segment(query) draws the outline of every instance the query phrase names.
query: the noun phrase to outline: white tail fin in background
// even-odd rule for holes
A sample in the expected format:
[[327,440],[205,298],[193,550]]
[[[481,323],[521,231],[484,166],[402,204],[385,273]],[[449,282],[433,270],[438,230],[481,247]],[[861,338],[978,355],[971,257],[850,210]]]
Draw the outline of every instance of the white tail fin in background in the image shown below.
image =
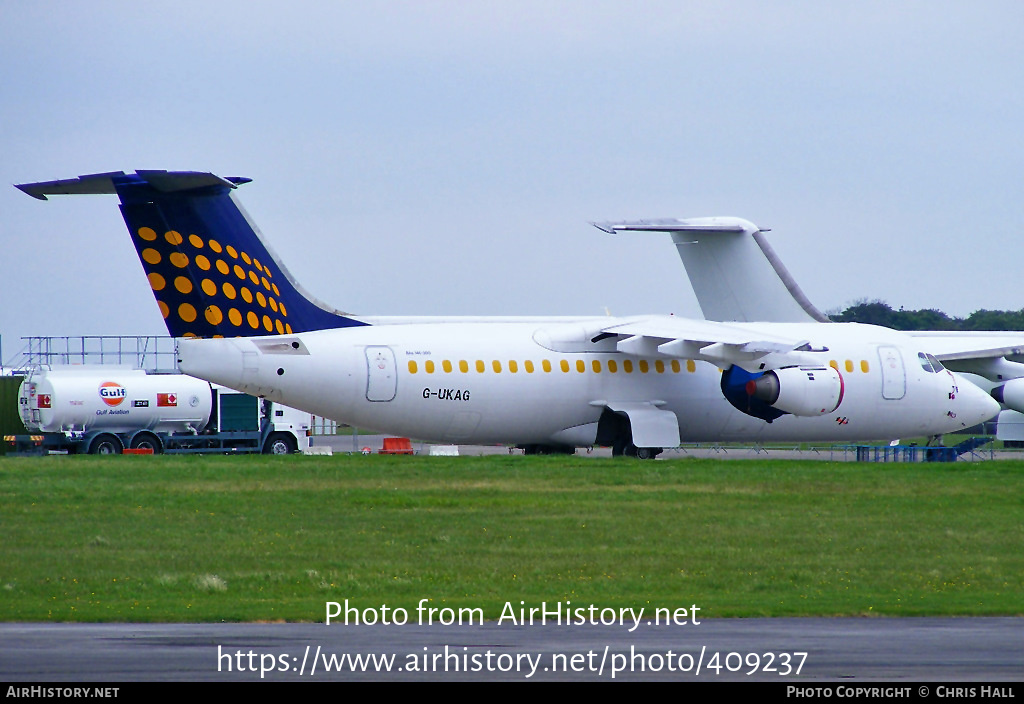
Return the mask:
[[808,299],[773,250],[761,230],[750,221],[729,217],[669,219],[592,223],[604,232],[637,231],[666,232],[670,234],[686,270],[704,316],[708,320],[724,322],[829,322],[827,318]]

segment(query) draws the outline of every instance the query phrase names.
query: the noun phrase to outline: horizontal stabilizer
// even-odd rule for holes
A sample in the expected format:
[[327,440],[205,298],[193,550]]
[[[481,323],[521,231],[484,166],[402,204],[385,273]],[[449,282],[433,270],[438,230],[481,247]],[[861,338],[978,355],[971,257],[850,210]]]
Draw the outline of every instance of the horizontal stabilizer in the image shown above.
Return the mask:
[[700,231],[728,232],[741,233],[750,228],[758,229],[750,223],[736,218],[698,218],[696,219],[659,219],[609,222],[591,222],[593,226],[609,234],[624,231],[673,232]]
[[237,184],[248,183],[251,179],[235,177],[223,178],[207,172],[174,172],[150,170],[151,171],[138,171],[136,175],[129,175],[122,172],[112,172],[83,175],[75,178],[15,185],[19,189],[38,200],[47,200],[48,195],[81,195],[116,194],[118,185],[144,182],[159,192],[166,193],[199,189],[214,186],[236,188]]

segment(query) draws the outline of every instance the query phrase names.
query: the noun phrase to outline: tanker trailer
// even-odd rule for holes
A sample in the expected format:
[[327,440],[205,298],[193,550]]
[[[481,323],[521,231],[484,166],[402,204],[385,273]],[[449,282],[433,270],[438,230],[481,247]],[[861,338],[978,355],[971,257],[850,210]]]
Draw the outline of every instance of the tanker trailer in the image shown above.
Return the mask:
[[118,454],[127,449],[166,452],[263,452],[279,454],[308,449],[309,415],[181,374],[150,374],[142,370],[105,365],[43,366],[23,380],[18,398],[20,417],[31,435],[7,437],[17,452],[52,452]]

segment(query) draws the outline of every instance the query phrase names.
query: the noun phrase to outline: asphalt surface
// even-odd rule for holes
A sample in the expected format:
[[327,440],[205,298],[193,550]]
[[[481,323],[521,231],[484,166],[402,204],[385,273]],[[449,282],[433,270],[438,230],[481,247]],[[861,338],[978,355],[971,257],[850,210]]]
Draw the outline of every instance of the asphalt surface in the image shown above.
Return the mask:
[[[857,461],[856,452],[851,446],[827,445],[801,448],[797,446],[788,447],[777,444],[767,448],[756,445],[693,443],[666,450],[657,459],[676,459],[690,457],[725,459],[771,459],[839,461],[850,462]],[[369,434],[352,435],[331,435],[314,436],[312,443],[313,447],[329,447],[335,453],[377,453],[383,446],[385,435]],[[456,447],[459,455],[475,456],[501,454],[522,454],[521,450],[502,445],[455,445],[446,448]],[[1024,455],[1020,450],[994,451],[982,448],[972,453],[963,454],[957,461],[982,461],[990,459],[1021,459]],[[594,447],[576,449],[577,456],[598,457],[611,457],[611,448]],[[412,446],[415,454],[430,454],[436,443],[413,441]],[[919,448],[918,461],[923,460],[923,448]],[[877,456],[884,459],[884,451],[880,449]]]
[[[1024,618],[781,618],[777,619],[709,619],[684,625],[640,625],[631,632],[629,625],[501,624],[434,626],[406,625],[272,624],[0,624],[0,682],[305,681],[625,681],[647,680],[754,681],[790,684],[840,682],[849,685],[873,682],[905,683],[1014,682],[1024,677]],[[376,657],[353,662],[353,654]]]

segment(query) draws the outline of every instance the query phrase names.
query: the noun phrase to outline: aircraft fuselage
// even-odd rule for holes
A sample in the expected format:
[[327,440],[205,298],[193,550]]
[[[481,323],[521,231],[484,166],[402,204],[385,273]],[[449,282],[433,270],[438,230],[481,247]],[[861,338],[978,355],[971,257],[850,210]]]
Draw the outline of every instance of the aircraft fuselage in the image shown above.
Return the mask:
[[458,443],[544,443],[583,446],[594,443],[603,409],[617,403],[645,404],[676,413],[681,441],[762,440],[851,441],[941,434],[977,424],[993,415],[992,399],[946,370],[930,371],[919,365],[919,344],[901,333],[875,326],[808,323],[772,327],[794,337],[812,339],[820,350],[802,353],[807,366],[836,367],[842,376],[843,396],[835,410],[812,417],[786,414],[769,423],[735,409],[720,389],[722,370],[712,363],[659,355],[633,355],[617,351],[613,340],[592,340],[594,326],[609,327],[615,320],[583,318],[576,322],[468,322],[387,324],[384,318],[369,326],[280,336],[179,341],[180,368],[187,373],[363,428],[428,440]]

